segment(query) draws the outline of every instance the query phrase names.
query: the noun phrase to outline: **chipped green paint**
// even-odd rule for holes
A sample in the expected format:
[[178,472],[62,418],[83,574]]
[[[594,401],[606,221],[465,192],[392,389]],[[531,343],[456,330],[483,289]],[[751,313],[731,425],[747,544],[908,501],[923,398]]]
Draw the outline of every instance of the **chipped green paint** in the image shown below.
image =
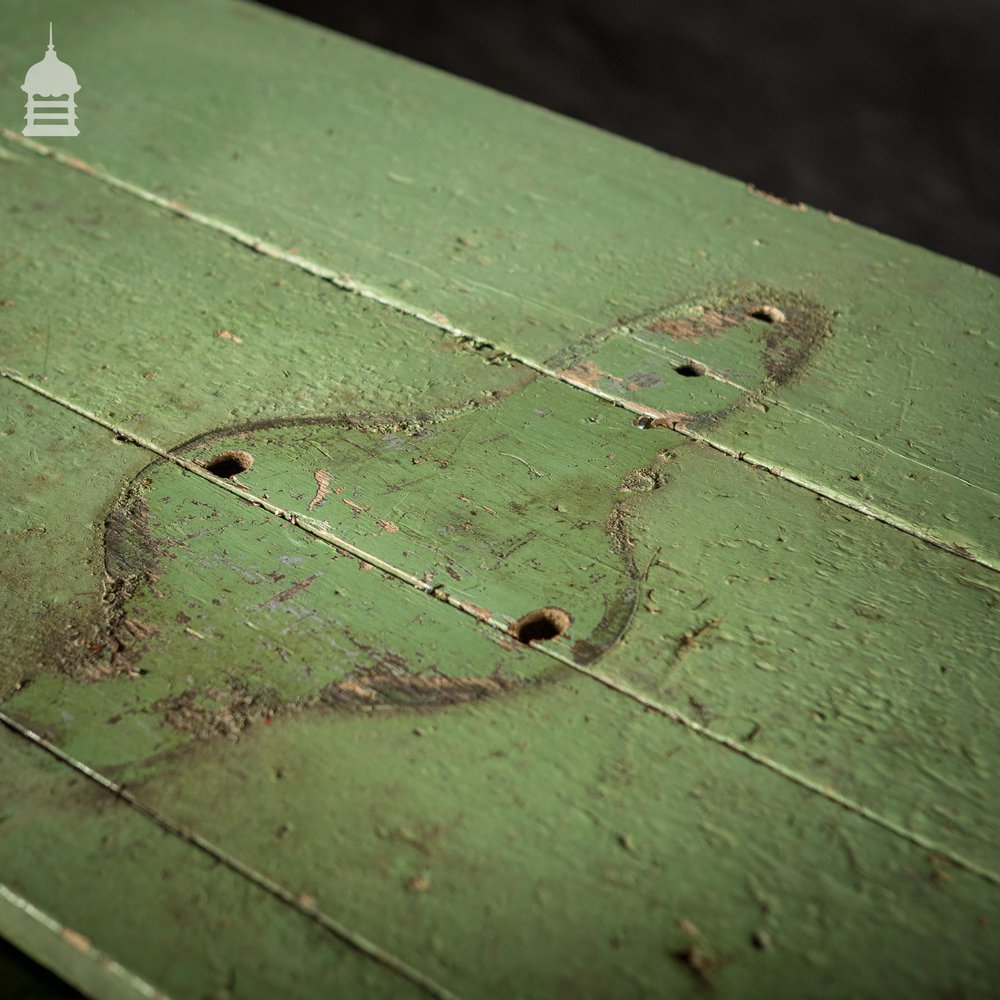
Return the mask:
[[[810,210],[795,212],[722,178],[250,5],[194,0],[54,5],[61,52],[81,78],[80,137],[51,150],[18,138],[20,107],[3,112],[0,433],[4,451],[0,579],[12,600],[1,618],[0,933],[84,990],[142,996],[145,983],[176,996],[697,996],[708,984],[722,996],[996,994],[1000,822],[988,786],[999,756],[994,455],[981,421],[992,412],[997,280]],[[8,3],[0,17],[5,91],[36,44],[31,5]],[[565,634],[526,646],[511,634],[517,618],[545,606],[572,616]],[[254,464],[231,480],[211,475],[213,456],[246,451]]]

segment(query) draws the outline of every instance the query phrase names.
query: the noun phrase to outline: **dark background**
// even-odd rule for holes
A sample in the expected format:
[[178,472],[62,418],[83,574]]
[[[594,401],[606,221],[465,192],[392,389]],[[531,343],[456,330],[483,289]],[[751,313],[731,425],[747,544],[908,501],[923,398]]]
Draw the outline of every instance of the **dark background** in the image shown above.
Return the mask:
[[800,200],[1000,274],[1000,0],[801,0],[672,2],[668,0],[464,0],[355,0],[351,3],[271,0],[270,5],[750,182],[794,202]]

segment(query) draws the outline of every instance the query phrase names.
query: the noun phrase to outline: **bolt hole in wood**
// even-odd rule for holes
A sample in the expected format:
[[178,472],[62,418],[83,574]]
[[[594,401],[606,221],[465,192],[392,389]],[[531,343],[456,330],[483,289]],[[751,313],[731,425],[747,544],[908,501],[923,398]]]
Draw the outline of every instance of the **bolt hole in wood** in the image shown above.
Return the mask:
[[706,365],[694,360],[688,360],[675,368],[675,372],[679,375],[685,377],[698,377],[706,374],[707,370]]
[[556,638],[564,634],[569,628],[572,622],[572,616],[563,609],[555,607],[544,607],[527,613],[508,627],[508,631],[514,638],[523,643],[539,642]]
[[248,470],[252,467],[254,460],[250,453],[241,451],[228,451],[215,456],[205,464],[206,470],[219,478],[230,479]]
[[754,308],[749,313],[749,317],[768,323],[783,323],[786,319],[785,315],[781,310],[774,306],[765,304]]

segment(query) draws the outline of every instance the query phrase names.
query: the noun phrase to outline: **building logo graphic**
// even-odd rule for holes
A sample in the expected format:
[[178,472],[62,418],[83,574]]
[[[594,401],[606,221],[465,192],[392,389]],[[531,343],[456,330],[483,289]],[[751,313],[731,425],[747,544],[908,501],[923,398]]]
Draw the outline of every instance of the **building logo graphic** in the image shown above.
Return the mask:
[[76,125],[75,95],[81,88],[73,69],[58,58],[52,40],[52,26],[50,21],[48,47],[43,59],[29,68],[21,89],[27,94],[26,111],[26,125],[21,133],[27,136],[76,136],[80,133]]

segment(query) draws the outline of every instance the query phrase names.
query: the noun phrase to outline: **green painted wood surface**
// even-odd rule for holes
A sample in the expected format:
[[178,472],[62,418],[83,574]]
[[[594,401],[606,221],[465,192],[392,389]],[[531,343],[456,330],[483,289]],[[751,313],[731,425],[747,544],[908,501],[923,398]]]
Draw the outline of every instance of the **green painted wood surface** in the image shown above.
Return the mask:
[[[45,918],[0,908],[0,933],[90,994],[142,993],[141,982],[174,996],[696,996],[991,996],[998,991],[997,636],[995,417],[997,279],[810,210],[796,211],[707,172],[250,5],[188,0],[173,4],[55,4],[58,49],[81,76],[80,138],[45,147],[19,139],[18,78],[36,51],[33,6],[10,2],[0,14],[0,77],[9,96],[0,157],[0,431],[3,448],[0,649],[0,882]],[[524,613],[548,605],[573,616],[566,634],[526,646],[508,632]],[[209,474],[213,455],[247,450],[254,466],[230,481]]]

